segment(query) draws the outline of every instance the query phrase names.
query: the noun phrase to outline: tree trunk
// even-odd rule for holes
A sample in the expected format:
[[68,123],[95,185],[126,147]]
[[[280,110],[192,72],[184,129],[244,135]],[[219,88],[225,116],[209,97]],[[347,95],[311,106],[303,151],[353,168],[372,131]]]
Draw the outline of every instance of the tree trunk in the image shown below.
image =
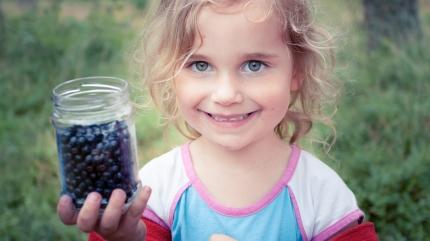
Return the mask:
[[420,39],[422,34],[418,13],[418,4],[417,0],[389,0],[385,1],[379,0],[362,0],[364,6],[365,26],[368,32],[368,46],[370,50],[378,49],[385,41],[389,41],[400,46],[407,41]]
[[3,55],[4,47],[5,49],[6,33],[6,27],[5,18],[3,12],[2,5],[2,1],[0,0],[0,56]]
[[17,2],[20,6],[26,10],[34,10],[36,8],[37,4],[37,0],[18,0]]

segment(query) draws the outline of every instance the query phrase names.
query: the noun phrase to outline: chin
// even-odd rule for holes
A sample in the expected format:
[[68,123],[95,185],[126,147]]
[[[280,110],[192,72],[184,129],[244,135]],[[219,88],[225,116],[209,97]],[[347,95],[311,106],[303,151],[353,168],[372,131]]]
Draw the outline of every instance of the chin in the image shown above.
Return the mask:
[[215,140],[211,140],[212,143],[214,143],[219,146],[230,151],[238,151],[243,149],[249,146],[251,143],[247,141],[242,138],[230,137],[226,137],[224,138],[220,138]]

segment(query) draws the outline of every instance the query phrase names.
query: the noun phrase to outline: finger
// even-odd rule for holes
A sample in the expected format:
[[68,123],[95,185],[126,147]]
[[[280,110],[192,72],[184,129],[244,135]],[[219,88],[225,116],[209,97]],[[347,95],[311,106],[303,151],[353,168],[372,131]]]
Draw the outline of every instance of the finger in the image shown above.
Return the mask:
[[144,186],[141,191],[136,198],[136,199],[130,207],[129,211],[128,209],[128,213],[131,217],[138,218],[138,220],[141,216],[146,206],[152,191],[150,187],[146,186]]
[[115,189],[112,193],[107,206],[104,212],[100,225],[100,232],[104,234],[109,234],[115,231],[118,227],[119,222],[121,218],[122,214],[123,207],[126,199],[126,195],[124,191],[120,189]]
[[124,219],[123,222],[126,225],[131,225],[137,223],[140,219],[143,213],[148,201],[151,194],[151,188],[147,186],[144,186],[137,196],[128,210]]
[[80,211],[77,220],[77,225],[80,230],[87,233],[93,231],[97,222],[98,218],[101,199],[101,195],[100,194],[96,192],[91,192],[87,197],[85,201],[83,206]]
[[57,205],[57,213],[63,223],[67,225],[72,225],[76,224],[77,218],[77,213],[72,202],[72,200],[70,196],[66,195],[62,195],[59,200],[59,201]]

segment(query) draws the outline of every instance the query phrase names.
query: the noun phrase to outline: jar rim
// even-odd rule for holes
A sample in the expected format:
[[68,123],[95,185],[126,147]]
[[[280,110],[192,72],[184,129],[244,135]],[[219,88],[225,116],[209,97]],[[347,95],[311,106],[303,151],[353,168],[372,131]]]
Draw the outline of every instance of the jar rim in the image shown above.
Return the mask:
[[53,111],[52,116],[54,121],[58,120],[61,122],[81,122],[85,123],[89,120],[103,121],[120,116],[129,112],[129,103],[128,82],[121,78],[105,76],[92,76],[79,78],[66,81],[56,86],[52,91]]
[[[95,84],[82,84],[86,81],[97,80],[111,80],[115,81],[119,84],[118,87],[110,85],[107,85],[97,84],[98,86],[102,86],[106,88],[110,88],[113,90],[118,90],[115,92],[127,91],[128,87],[128,82],[123,79],[117,77],[109,76],[89,76],[87,77],[82,77],[69,80],[63,82],[57,85],[52,91],[53,98],[63,97],[68,96],[73,96],[73,94],[80,91],[80,90],[77,89],[73,90],[67,90],[67,86],[68,86],[72,84],[82,82],[79,86],[82,87],[95,86]],[[61,92],[62,88],[64,88],[63,92]]]

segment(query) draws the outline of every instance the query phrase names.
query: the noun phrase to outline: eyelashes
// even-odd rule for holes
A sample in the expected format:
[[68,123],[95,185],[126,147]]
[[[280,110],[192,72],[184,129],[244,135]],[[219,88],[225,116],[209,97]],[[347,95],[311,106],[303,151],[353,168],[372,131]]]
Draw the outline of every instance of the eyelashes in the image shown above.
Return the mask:
[[269,67],[264,62],[257,60],[252,60],[245,62],[245,63],[242,68],[247,71],[244,72],[252,72],[256,73],[262,71],[265,67]]
[[[269,65],[263,61],[257,60],[248,60],[243,63],[240,67],[240,71],[244,72],[245,73],[258,73],[266,69]],[[201,73],[210,72],[214,70],[213,66],[206,61],[192,61],[186,65],[186,67],[197,73]]]

